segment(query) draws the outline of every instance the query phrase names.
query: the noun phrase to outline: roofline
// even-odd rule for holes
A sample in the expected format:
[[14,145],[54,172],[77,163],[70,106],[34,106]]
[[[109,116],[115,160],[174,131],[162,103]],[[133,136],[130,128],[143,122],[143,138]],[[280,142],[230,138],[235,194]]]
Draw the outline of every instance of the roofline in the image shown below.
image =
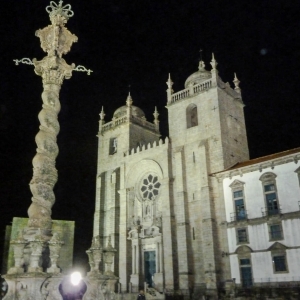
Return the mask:
[[[230,174],[231,172],[235,173],[239,171],[239,173],[247,168],[251,168],[252,169],[256,167],[259,169],[266,168],[268,163],[272,162],[270,166],[275,166],[274,161],[277,160],[278,162],[276,165],[282,164],[282,160],[287,157],[290,157],[290,161],[295,161],[296,164],[300,158],[300,147],[297,148],[295,148],[272,154],[256,158],[246,161],[237,163],[224,170],[218,172],[212,173],[209,175],[212,176],[223,177]],[[295,155],[294,157],[292,156]]]

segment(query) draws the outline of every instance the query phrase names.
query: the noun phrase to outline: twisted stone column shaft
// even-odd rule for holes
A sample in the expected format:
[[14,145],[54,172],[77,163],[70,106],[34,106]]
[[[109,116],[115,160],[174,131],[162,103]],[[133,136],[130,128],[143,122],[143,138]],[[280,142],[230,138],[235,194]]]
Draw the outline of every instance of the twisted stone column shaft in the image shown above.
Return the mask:
[[54,186],[57,181],[57,171],[55,167],[55,160],[59,151],[56,141],[59,131],[58,114],[60,110],[59,94],[60,88],[60,84],[44,83],[44,90],[42,94],[43,106],[38,116],[40,123],[39,131],[35,138],[37,146],[37,152],[33,160],[33,177],[30,183],[30,188],[33,196],[32,199],[32,203],[28,209],[29,221],[29,227],[48,229],[51,229],[51,209],[55,201],[55,196],[53,190]]

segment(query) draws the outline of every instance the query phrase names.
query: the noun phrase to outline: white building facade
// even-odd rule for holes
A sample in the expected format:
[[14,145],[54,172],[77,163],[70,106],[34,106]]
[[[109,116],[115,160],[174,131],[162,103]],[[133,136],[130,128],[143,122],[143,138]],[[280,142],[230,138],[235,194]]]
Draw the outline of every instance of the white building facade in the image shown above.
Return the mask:
[[237,285],[248,288],[261,285],[277,286],[300,281],[300,213],[299,209],[300,195],[299,175],[300,171],[299,161],[300,157],[300,148],[298,148],[238,164],[226,171],[217,174],[222,184],[225,205],[228,243],[228,252],[224,253],[230,260],[231,275]]

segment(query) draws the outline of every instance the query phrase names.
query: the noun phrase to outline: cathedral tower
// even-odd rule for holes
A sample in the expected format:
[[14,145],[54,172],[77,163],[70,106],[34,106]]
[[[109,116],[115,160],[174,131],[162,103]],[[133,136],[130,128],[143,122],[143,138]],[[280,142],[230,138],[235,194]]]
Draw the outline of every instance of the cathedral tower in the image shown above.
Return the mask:
[[185,89],[173,94],[172,83],[170,76],[167,83],[168,87],[167,93],[168,95],[168,101],[167,105],[169,117],[169,129],[173,147],[185,145],[189,145],[189,156],[196,156],[192,146],[198,147],[199,143],[206,144],[210,159],[209,172],[214,172],[226,169],[235,164],[249,159],[246,131],[243,109],[244,105],[242,99],[238,80],[235,75],[234,81],[235,89],[231,88],[229,83],[224,83],[218,75],[217,67],[217,63],[213,55],[211,63],[212,67],[212,71],[207,71],[202,60],[199,63],[199,70],[188,77],[185,83]]
[[235,89],[230,88],[229,83],[224,83],[218,75],[216,60],[213,55],[211,63],[212,71],[206,71],[204,61],[199,61],[199,70],[188,77],[185,83],[185,89],[173,94],[172,87],[173,83],[170,77],[167,82],[167,107],[169,115],[169,129],[172,151],[172,175],[174,179],[173,186],[174,227],[176,232],[178,275],[178,288],[184,292],[192,288],[196,292],[216,290],[216,284],[220,279],[221,273],[216,271],[220,268],[220,245],[225,242],[222,238],[223,231],[217,226],[218,219],[223,220],[223,204],[220,200],[218,184],[209,174],[226,169],[239,162],[249,159],[246,131],[243,110],[243,105],[238,78],[234,79]]

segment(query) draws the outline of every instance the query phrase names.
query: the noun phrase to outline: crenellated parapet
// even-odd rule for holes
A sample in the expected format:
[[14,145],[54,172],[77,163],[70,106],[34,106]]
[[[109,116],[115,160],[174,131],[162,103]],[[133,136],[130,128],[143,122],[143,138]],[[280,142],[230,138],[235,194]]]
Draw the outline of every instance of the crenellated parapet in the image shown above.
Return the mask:
[[152,149],[167,149],[169,145],[169,139],[170,138],[166,137],[165,140],[161,139],[160,138],[158,142],[155,141],[152,143],[145,144],[141,146],[136,146],[138,147],[133,148],[125,153],[124,154],[125,158],[127,156],[129,156],[142,152]]

